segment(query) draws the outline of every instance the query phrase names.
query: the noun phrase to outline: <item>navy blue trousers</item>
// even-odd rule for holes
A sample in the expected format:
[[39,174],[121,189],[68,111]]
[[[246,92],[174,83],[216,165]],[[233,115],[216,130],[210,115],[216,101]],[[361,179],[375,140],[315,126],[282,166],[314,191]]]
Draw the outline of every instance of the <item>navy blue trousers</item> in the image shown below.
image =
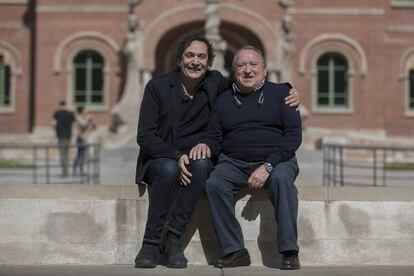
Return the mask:
[[[243,235],[240,225],[235,216],[235,196],[241,189],[247,187],[247,181],[253,171],[263,163],[250,163],[231,158],[221,153],[218,162],[206,183],[206,192],[210,211],[216,235],[219,241],[222,255],[237,251],[245,248]],[[277,164],[263,187],[268,193],[271,202],[274,208],[277,226],[277,231],[276,235],[279,247],[279,252],[291,250],[299,251],[297,240],[297,221],[298,205],[297,190],[294,184],[294,181],[299,172],[296,157],[287,161]]]
[[165,158],[160,158],[151,161],[148,167],[146,175],[146,180],[149,185],[149,201],[148,214],[144,238],[144,242],[148,242],[156,244],[160,244],[162,240],[164,226],[167,222],[169,212],[172,211],[171,218],[167,226],[168,230],[180,236],[182,235],[188,222],[190,219],[199,197],[203,191],[205,186],[206,180],[212,168],[212,163],[209,159],[191,161],[187,168],[192,173],[191,184],[187,186],[180,186],[179,182],[181,171],[177,161]]

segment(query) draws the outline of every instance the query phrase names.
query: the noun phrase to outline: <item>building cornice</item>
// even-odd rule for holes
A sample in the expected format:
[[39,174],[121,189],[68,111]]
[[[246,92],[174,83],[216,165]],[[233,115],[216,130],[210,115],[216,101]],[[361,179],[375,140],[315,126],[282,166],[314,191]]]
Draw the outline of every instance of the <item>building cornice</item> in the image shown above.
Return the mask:
[[408,32],[409,33],[414,32],[414,25],[390,25],[386,26],[386,31],[389,32],[400,32],[404,33]]
[[20,21],[7,21],[1,22],[0,20],[0,29],[20,29],[24,27],[24,24]]
[[128,13],[129,10],[127,5],[88,5],[40,5],[35,9],[39,13]]
[[28,4],[29,0],[0,0],[0,5],[24,5]]
[[385,14],[384,9],[378,8],[292,8],[288,10],[291,14],[306,15],[383,15]]
[[392,0],[391,3],[391,7],[396,8],[414,8],[414,1],[406,1]]

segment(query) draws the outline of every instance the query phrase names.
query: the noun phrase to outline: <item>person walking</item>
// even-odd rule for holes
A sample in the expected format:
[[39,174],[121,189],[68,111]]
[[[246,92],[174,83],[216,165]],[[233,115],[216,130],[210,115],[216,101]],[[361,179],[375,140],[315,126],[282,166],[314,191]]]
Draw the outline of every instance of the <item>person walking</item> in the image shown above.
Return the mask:
[[71,140],[72,132],[72,127],[75,120],[74,114],[71,111],[67,110],[66,103],[65,101],[61,101],[58,110],[54,112],[53,119],[53,125],[55,129],[57,140],[58,138],[58,143],[60,158],[60,163],[62,171],[62,177],[68,176],[69,149],[69,145]]
[[83,106],[78,106],[75,116],[76,123],[77,129],[77,136],[75,141],[77,149],[77,153],[73,163],[73,175],[76,175],[78,167],[79,167],[80,174],[83,178],[83,168],[86,150],[86,142],[88,133],[89,123],[88,115],[85,112]]

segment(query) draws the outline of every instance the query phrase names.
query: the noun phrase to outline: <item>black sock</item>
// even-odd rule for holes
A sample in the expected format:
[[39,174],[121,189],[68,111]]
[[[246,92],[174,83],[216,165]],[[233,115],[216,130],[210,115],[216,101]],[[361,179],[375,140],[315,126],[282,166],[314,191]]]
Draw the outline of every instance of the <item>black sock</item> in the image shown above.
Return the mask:
[[285,256],[296,256],[298,255],[298,251],[296,250],[289,250],[287,251],[281,252],[281,254],[283,254]]

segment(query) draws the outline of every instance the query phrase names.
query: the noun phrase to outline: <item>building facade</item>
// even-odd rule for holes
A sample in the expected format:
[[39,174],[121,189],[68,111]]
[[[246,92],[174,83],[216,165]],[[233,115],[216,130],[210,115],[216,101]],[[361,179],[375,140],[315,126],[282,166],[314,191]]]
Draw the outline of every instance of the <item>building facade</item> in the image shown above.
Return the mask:
[[126,122],[135,124],[144,85],[151,77],[175,68],[175,49],[181,39],[191,33],[206,34],[213,41],[218,53],[215,66],[225,72],[231,72],[231,60],[236,50],[245,45],[252,45],[262,49],[265,54],[269,79],[275,81],[290,81],[301,93],[301,102],[307,113],[305,127],[383,131],[390,134],[414,133],[414,0],[177,0],[70,0],[0,0],[0,133],[19,133],[40,132],[51,128],[52,116],[60,101],[65,100],[71,108],[84,105],[99,125],[110,125],[116,113]]

